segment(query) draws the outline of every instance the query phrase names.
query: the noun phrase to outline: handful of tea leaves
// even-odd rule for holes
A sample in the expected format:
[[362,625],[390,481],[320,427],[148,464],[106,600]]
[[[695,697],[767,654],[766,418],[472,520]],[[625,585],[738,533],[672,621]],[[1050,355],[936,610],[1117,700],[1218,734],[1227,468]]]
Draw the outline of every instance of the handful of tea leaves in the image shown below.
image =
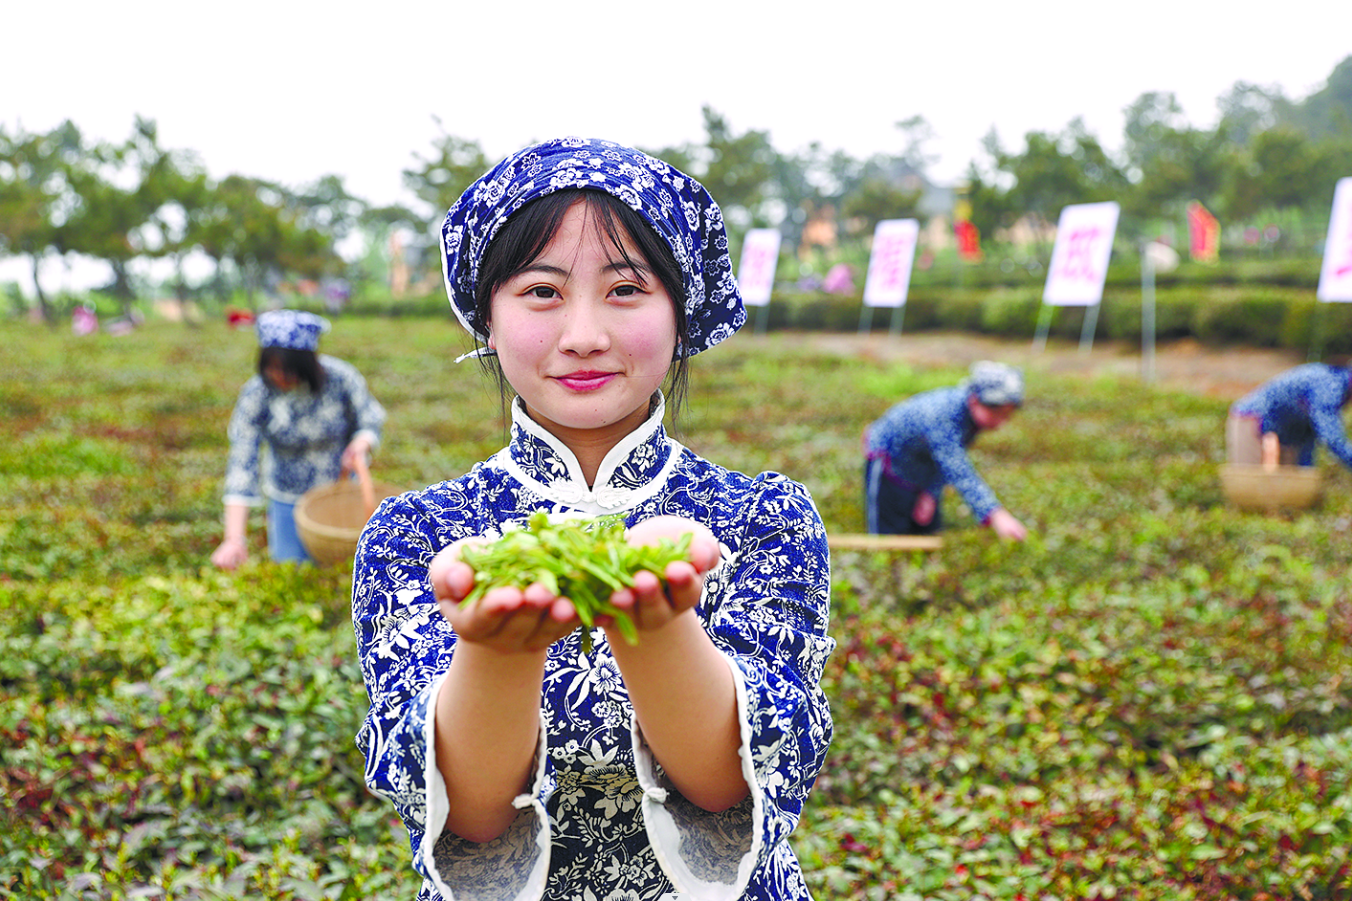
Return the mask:
[[524,528],[510,530],[492,544],[465,546],[460,558],[475,571],[475,585],[460,606],[472,604],[494,587],[513,587],[524,589],[539,581],[556,595],[571,600],[581,621],[583,652],[592,651],[591,630],[598,616],[609,615],[629,644],[636,644],[639,636],[630,616],[610,603],[611,593],[634,585],[633,575],[645,569],[663,579],[667,564],[688,559],[691,537],[688,532],[675,541],[665,539],[654,545],[634,546],[627,543],[623,518],[619,515],[551,522],[546,512],[538,511],[530,516]]

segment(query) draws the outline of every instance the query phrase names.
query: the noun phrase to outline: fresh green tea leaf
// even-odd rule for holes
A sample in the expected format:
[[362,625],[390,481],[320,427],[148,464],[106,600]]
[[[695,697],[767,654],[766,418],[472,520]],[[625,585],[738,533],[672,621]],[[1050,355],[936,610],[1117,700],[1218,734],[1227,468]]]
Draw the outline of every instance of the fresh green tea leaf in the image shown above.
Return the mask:
[[653,545],[633,546],[627,540],[623,518],[616,514],[593,519],[551,520],[543,510],[531,515],[523,528],[510,530],[492,544],[466,547],[461,558],[476,571],[475,586],[460,606],[475,603],[494,587],[513,587],[524,589],[537,581],[547,586],[554,594],[571,600],[581,621],[583,651],[590,652],[592,646],[590,630],[599,616],[611,616],[624,637],[632,644],[637,643],[637,630],[628,613],[609,603],[612,593],[634,585],[633,576],[644,569],[662,578],[668,564],[689,558],[690,534]]

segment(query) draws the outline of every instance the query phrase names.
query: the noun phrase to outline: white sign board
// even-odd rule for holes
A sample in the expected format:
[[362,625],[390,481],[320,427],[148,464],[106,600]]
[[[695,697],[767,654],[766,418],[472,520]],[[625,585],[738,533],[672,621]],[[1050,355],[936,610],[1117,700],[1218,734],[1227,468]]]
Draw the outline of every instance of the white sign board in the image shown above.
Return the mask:
[[1093,306],[1101,301],[1120,207],[1115,201],[1065,206],[1061,213],[1043,297],[1044,304],[1062,306]]
[[1329,227],[1325,241],[1320,279],[1317,290],[1317,300],[1329,302],[1352,302],[1352,177],[1340,178],[1336,186]]
[[781,238],[780,232],[775,229],[752,229],[747,232],[743,244],[737,279],[745,306],[765,306],[769,304],[773,287]]
[[905,305],[919,231],[918,219],[881,220],[876,226],[863,296],[864,305],[872,307],[899,307]]

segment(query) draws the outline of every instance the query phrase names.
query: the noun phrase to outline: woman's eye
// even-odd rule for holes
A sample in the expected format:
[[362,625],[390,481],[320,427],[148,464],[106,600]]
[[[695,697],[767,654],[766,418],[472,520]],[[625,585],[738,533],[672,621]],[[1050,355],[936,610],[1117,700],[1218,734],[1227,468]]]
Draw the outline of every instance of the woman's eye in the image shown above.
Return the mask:
[[615,288],[614,292],[617,296],[626,297],[639,293],[641,289],[635,285],[620,285]]
[[556,296],[556,290],[549,286],[541,285],[530,288],[527,293],[539,298],[546,299],[552,298]]

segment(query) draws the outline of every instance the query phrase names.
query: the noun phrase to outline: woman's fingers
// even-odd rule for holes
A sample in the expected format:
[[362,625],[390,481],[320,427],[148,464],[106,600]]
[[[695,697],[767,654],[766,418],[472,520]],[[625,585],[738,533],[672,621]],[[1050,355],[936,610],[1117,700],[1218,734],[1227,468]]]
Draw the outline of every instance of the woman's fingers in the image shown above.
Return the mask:
[[[488,643],[501,649],[534,649],[546,647],[582,623],[576,608],[568,598],[554,595],[553,590],[540,582],[521,588],[493,588],[465,608],[460,605],[474,590],[476,574],[461,558],[461,552],[467,543],[488,541],[478,537],[459,540],[438,553],[429,567],[429,578],[443,614],[461,639]],[[688,558],[668,565],[660,575],[643,569],[632,575],[633,585],[611,594],[610,601],[616,609],[627,615],[641,631],[656,629],[699,604],[705,575],[721,560],[721,547],[708,528],[690,519],[664,515],[640,523],[629,530],[629,541],[638,546],[689,538]],[[614,625],[614,615],[597,615],[597,624],[607,628]]]
[[706,529],[701,529],[692,536],[690,552],[690,560],[695,569],[701,574],[705,574],[717,566],[721,558],[721,548],[716,538]]
[[487,543],[487,539],[476,536],[457,540],[439,552],[433,559],[428,569],[428,576],[435,595],[438,599],[448,596],[460,601],[469,594],[473,587],[475,579],[474,570],[461,560],[461,552],[468,546]]
[[574,607],[568,599],[554,596],[541,586],[532,586],[527,590],[505,587],[491,589],[473,603],[462,607],[458,600],[442,597],[439,604],[442,613],[462,640],[487,644],[505,652],[544,649],[579,625]]

